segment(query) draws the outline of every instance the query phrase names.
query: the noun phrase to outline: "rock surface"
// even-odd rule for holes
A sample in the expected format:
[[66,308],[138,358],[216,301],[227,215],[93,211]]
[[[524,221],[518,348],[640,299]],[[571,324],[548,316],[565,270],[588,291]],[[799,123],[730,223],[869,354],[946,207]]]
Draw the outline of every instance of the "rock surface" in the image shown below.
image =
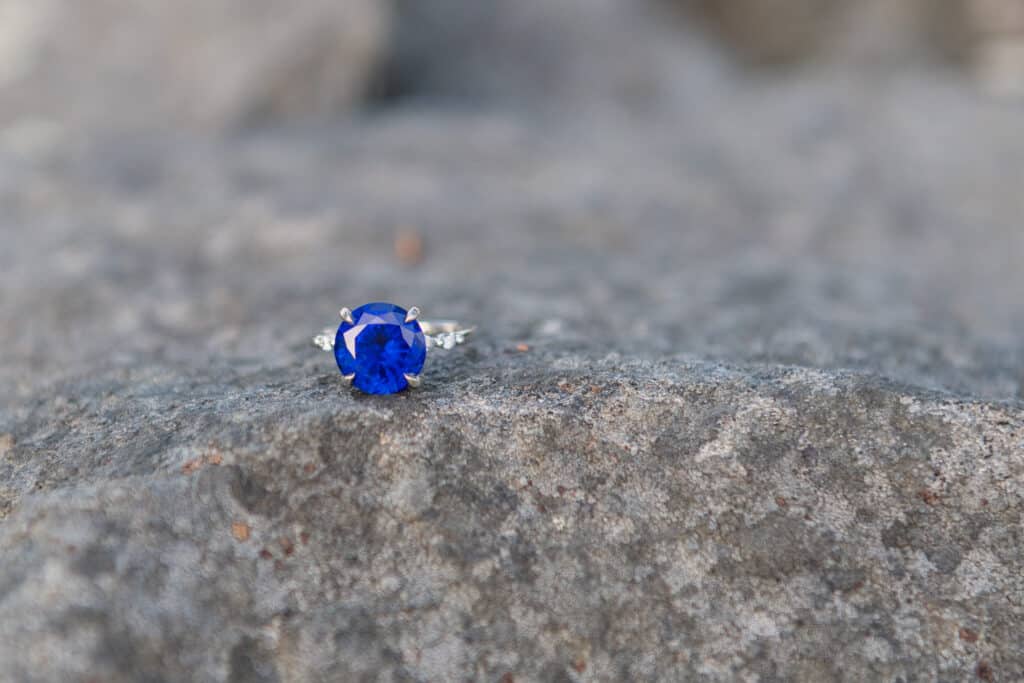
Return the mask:
[[[502,110],[410,105],[359,120],[253,131],[221,139],[167,133],[72,136],[61,129],[17,129],[0,140],[0,501],[0,679],[23,681],[218,681],[1021,680],[1024,671],[1018,636],[1024,623],[1024,323],[1020,175],[1024,154],[1019,111],[974,99],[957,84],[927,73],[878,83],[840,72],[753,85],[688,44],[666,54],[652,107],[601,106],[597,95]],[[359,396],[341,388],[333,359],[308,342],[342,307],[381,299],[481,324],[475,343],[448,352],[430,351],[423,388],[394,397]],[[422,239],[421,259],[394,248],[398,234]]]

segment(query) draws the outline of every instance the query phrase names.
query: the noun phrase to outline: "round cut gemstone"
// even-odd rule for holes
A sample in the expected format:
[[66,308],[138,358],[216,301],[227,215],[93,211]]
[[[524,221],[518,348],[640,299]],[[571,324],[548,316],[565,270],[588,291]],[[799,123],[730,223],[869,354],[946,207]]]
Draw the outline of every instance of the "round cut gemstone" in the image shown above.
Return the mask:
[[407,310],[389,303],[369,303],[352,311],[352,322],[343,321],[338,329],[333,350],[342,375],[354,375],[353,384],[363,392],[373,394],[389,394],[399,392],[407,387],[406,374],[418,375],[423,367],[426,354],[425,336],[417,320],[406,322]]

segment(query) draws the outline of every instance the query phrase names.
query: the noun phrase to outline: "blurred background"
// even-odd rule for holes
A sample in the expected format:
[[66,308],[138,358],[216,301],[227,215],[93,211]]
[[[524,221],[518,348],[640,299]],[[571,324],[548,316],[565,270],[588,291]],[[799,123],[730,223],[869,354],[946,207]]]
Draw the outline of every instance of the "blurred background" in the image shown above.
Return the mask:
[[293,362],[301,343],[341,305],[388,298],[439,315],[488,321],[493,345],[521,342],[560,351],[785,363],[863,369],[932,388],[1003,398],[1022,396],[1024,217],[1024,0],[185,0],[141,3],[124,0],[0,0],[0,339],[14,402],[37,391],[39,378],[166,362],[181,368]]
[[541,105],[582,94],[641,105],[686,82],[673,83],[672,43],[702,43],[728,61],[765,76],[822,67],[853,66],[881,77],[896,69],[925,65],[959,70],[964,84],[1003,98],[1024,96],[1024,7],[1019,0],[577,0],[534,1],[400,0],[253,0],[140,4],[115,0],[80,3],[65,0],[5,1],[0,5],[0,83],[3,95],[2,122],[7,128],[34,124],[189,128],[220,131],[253,124],[313,117],[334,119],[414,98],[456,99],[475,104],[501,97],[506,105]]

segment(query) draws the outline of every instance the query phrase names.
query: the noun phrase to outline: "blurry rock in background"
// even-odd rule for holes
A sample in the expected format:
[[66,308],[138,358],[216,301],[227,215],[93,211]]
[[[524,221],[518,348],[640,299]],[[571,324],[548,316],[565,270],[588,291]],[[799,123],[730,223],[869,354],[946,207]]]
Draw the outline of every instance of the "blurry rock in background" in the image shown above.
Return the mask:
[[974,70],[981,83],[992,94],[1009,97],[1024,98],[1024,0],[967,0],[974,41],[973,54]]
[[495,0],[486,4],[461,0],[396,0],[394,39],[387,70],[390,94],[422,96],[580,103],[585,100],[624,103],[634,110],[660,106],[679,94],[680,84],[688,97],[696,80],[706,75],[686,51],[706,48],[693,29],[702,29],[743,64],[760,67],[840,66],[849,70],[880,74],[901,67],[957,67],[975,75],[989,93],[1009,96],[1024,90],[1024,0]]
[[835,61],[890,65],[895,62],[933,60],[962,55],[966,39],[963,0],[678,0],[696,13],[728,46],[750,63],[774,65],[816,61]]
[[378,0],[185,0],[140,3],[129,0],[0,0],[0,125],[28,119],[117,126],[222,128],[267,117],[335,115],[359,103],[387,40],[389,3]]
[[1024,97],[1024,0],[676,0],[746,63],[757,65],[792,65],[802,63],[841,63],[888,68],[897,64],[924,63],[966,64],[986,91],[997,96]]
[[742,61],[753,65],[845,65],[856,69],[911,64],[961,64],[990,92],[1002,95],[1024,94],[1024,0],[491,0],[205,0],[137,3],[126,0],[0,0],[0,126],[38,122],[71,126],[223,129],[265,120],[336,117],[374,100],[389,104],[407,97],[579,108],[595,102],[625,104],[631,111],[670,107],[694,93],[693,83],[706,76],[707,61],[687,56],[708,47],[694,30],[703,29]]
[[575,109],[598,102],[624,105],[633,111],[663,105],[670,84],[688,78],[690,61],[678,57],[690,46],[685,23],[671,20],[666,8],[653,0],[492,0],[484,3],[473,0],[396,0],[393,52],[386,71],[386,94],[397,98],[446,99],[467,102],[498,102],[518,108],[568,105]]

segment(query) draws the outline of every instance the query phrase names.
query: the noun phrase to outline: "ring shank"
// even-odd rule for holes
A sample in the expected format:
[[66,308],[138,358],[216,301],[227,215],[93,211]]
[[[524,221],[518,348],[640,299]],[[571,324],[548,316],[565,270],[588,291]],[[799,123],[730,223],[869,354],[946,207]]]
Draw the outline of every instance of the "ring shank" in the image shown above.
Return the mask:
[[427,321],[423,320],[417,320],[424,334],[429,335],[450,334],[457,333],[468,334],[476,328],[470,327],[465,327],[456,321],[450,320]]
[[464,327],[458,322],[449,320],[425,321],[419,320],[419,324],[426,338],[428,348],[431,346],[450,349],[457,345],[464,343],[466,337],[475,331],[476,327]]

